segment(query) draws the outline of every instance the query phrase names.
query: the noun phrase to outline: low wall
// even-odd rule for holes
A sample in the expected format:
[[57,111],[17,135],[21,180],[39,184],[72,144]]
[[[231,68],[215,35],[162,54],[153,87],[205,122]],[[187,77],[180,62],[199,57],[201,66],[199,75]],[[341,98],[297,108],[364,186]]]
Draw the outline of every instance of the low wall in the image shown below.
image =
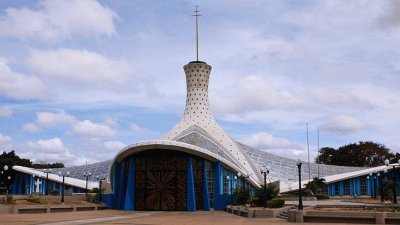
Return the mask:
[[281,212],[286,211],[291,207],[273,208],[264,208],[260,207],[254,208],[250,208],[242,206],[235,206],[229,205],[224,209],[229,213],[231,213],[236,215],[245,217],[250,218],[270,218],[277,217]]
[[[298,198],[300,197],[296,196],[285,197],[287,196],[284,197],[282,198],[286,200],[284,201],[297,201],[300,199]],[[302,197],[302,201],[317,201],[317,198],[315,197]]]
[[89,211],[106,209],[107,207],[103,205],[99,204],[95,204],[97,205],[1,205],[0,208],[0,212],[3,213],[25,214],[29,214],[34,213],[32,214],[41,213],[49,213],[66,212],[85,211]]
[[[64,196],[65,202],[81,201],[85,201],[86,199],[86,195],[74,195],[72,196]],[[32,195],[35,196],[40,196],[41,199],[51,201],[57,201],[61,200],[61,196],[43,195]],[[23,200],[30,196],[28,195],[10,195],[14,201],[19,200]],[[1,197],[0,195],[0,199],[5,199],[6,197],[6,195],[2,195]]]
[[327,223],[349,223],[372,224],[399,224],[400,220],[400,213],[383,212],[363,211],[330,211],[308,210],[289,210],[288,215],[288,221],[291,222],[303,223],[304,222]]

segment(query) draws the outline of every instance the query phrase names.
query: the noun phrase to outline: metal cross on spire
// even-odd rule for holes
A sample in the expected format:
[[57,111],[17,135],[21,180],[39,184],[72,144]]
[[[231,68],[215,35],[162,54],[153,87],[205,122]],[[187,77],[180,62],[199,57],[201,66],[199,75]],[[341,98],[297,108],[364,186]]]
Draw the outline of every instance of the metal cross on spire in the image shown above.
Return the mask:
[[200,11],[198,10],[198,6],[196,6],[196,10],[194,11],[195,15],[192,15],[196,17],[196,60],[199,61],[198,52],[198,17],[202,15],[199,14]]

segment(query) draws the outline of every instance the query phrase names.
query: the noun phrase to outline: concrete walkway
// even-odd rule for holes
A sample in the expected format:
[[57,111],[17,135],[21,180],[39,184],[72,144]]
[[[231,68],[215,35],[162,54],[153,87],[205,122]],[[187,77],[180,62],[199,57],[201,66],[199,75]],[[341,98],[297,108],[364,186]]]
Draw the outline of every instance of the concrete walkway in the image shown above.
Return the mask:
[[[285,220],[277,218],[264,219],[246,218],[234,215],[221,211],[217,211],[179,212],[127,212],[115,210],[103,210],[99,211],[74,212],[60,213],[34,214],[0,214],[0,225],[54,225],[59,224],[66,225],[89,224],[104,225],[108,224],[145,225],[278,225],[289,224],[294,225],[294,223],[290,223]],[[335,223],[327,223],[323,225],[332,225]],[[302,223],[305,224],[315,225],[315,223]]]
[[[303,201],[303,206],[308,206],[325,205],[375,205],[373,204],[362,203],[348,202],[340,200],[319,200],[317,201]],[[292,205],[297,205],[298,203],[298,201],[285,201],[285,204]]]

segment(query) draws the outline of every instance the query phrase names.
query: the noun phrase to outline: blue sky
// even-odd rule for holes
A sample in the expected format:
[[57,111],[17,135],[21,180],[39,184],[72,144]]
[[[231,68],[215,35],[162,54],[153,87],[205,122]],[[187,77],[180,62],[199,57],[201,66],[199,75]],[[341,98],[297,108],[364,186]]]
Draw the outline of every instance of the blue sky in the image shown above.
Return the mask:
[[398,140],[400,120],[400,1],[210,1],[79,1],[10,1],[0,2],[0,151],[15,149],[19,155],[37,161],[62,162],[68,165],[77,165],[110,159],[123,147],[140,141],[160,138],[179,121],[184,109],[186,88],[182,66],[195,59],[195,22],[192,12],[198,4],[202,15],[199,19],[200,59],[212,65],[209,93],[211,108],[222,127],[235,139],[269,152],[294,158],[307,158],[306,124],[309,124],[311,159],[317,154],[317,129],[320,129],[320,146],[336,147],[360,141],[374,141],[385,145],[395,152],[400,151]]

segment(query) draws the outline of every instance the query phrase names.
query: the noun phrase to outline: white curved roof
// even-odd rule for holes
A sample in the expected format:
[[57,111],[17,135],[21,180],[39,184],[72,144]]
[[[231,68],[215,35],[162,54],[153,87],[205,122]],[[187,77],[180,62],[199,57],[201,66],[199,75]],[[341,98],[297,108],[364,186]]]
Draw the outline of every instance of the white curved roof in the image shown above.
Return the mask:
[[[20,166],[13,166],[12,170],[13,169],[19,172],[21,172],[27,174],[33,175],[36,177],[46,178],[46,174],[43,171],[31,168]],[[86,188],[86,181],[82,179],[79,179],[71,177],[65,177],[65,184],[69,186],[76,187],[84,189]],[[61,177],[57,174],[53,173],[49,173],[48,175],[48,179],[55,182],[62,183],[62,177]],[[88,189],[92,190],[94,188],[99,188],[99,182],[88,181]]]
[[[130,145],[119,151],[112,161],[112,162],[116,161],[119,162],[130,155],[138,153],[146,150],[153,149],[163,149],[174,150],[189,153],[206,159],[212,162],[219,161],[227,167],[235,171],[241,172],[242,174],[246,174],[246,171],[239,167],[235,164],[223,157],[207,149],[203,148],[190,144],[182,142],[175,141],[161,140],[153,140],[151,141],[145,141]],[[255,180],[250,177],[248,181],[254,185],[258,186],[261,182],[259,180]],[[109,173],[111,182],[112,181],[113,167],[110,167],[110,171]]]
[[[398,164],[391,164],[388,166],[384,165],[384,166],[373,167],[361,169],[361,170],[344,173],[321,177],[324,178],[326,183],[328,184],[336,182],[353,178],[358,177],[366,176],[372,173],[375,173],[380,172],[382,176],[382,173],[386,170],[384,169],[391,170],[393,165],[394,166],[398,167],[400,165]],[[293,181],[286,183],[281,183],[280,186],[280,192],[286,192],[296,190],[298,190],[298,180],[293,180]],[[302,180],[302,186],[304,187],[303,185],[309,182],[308,180]]]

